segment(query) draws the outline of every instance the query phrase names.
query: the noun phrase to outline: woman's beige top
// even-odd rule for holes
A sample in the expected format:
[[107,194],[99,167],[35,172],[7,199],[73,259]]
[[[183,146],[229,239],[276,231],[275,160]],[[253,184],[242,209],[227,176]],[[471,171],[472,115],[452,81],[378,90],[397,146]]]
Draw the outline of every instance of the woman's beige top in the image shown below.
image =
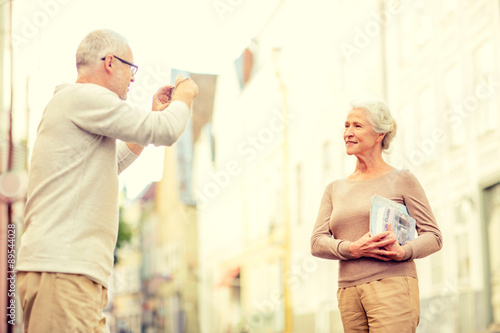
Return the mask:
[[[442,248],[442,236],[435,219],[432,210],[422,187],[414,175],[409,170],[395,170],[378,178],[367,180],[349,180],[345,179],[333,181],[326,188],[321,203],[311,239],[311,251],[314,256],[327,259],[340,260],[338,284],[340,288],[349,287],[394,276],[411,276],[417,278],[416,266],[413,259],[426,257]],[[377,259],[364,257],[356,259],[351,255],[348,248],[350,243],[357,240],[369,231],[370,202],[371,197],[376,194],[405,205],[410,215],[416,219],[416,231],[419,236],[403,245],[406,255],[403,261],[382,261]]]

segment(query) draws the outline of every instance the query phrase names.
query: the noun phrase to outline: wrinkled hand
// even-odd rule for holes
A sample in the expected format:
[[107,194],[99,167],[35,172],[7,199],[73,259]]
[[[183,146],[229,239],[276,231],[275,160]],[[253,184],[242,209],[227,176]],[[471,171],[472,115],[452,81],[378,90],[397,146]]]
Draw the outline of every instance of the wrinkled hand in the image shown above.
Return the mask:
[[189,78],[185,78],[180,74],[176,76],[175,87],[172,97],[172,101],[177,100],[184,101],[190,108],[194,98],[198,95],[199,90],[197,85],[194,81]]
[[387,257],[393,260],[399,261],[403,260],[406,254],[406,252],[404,248],[399,244],[395,235],[391,224],[388,225],[388,230],[389,234],[385,238],[388,240],[395,240],[392,243],[384,247],[383,250],[385,250],[389,252],[393,252],[396,254],[386,254]]
[[351,243],[349,246],[349,250],[354,258],[366,257],[370,257],[385,261],[389,261],[392,260],[392,257],[397,255],[397,252],[392,250],[393,243],[397,241],[395,237],[388,237],[391,233],[391,231],[387,231],[376,235],[371,236],[369,232],[364,235],[356,241]]
[[152,110],[155,111],[161,111],[165,109],[170,104],[174,87],[173,85],[167,85],[160,88],[153,97],[153,105]]

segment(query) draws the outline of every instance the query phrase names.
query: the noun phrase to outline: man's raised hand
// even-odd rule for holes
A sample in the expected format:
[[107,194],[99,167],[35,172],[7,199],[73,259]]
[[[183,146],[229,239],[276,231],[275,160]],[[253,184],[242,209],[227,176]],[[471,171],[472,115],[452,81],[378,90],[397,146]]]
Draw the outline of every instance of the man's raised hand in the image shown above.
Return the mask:
[[189,78],[185,78],[180,74],[176,76],[175,87],[172,97],[172,101],[177,100],[185,102],[190,108],[192,104],[192,101],[197,95],[199,91],[197,85],[194,81]]
[[174,87],[173,85],[165,85],[159,89],[153,97],[153,105],[152,110],[155,111],[161,111],[165,109],[170,104],[171,100],[172,94]]

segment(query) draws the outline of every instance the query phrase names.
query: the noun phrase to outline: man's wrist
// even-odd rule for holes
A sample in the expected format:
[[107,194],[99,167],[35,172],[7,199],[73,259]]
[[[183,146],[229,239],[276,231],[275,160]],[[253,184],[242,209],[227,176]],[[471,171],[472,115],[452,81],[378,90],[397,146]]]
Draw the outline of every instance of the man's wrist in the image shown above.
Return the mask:
[[144,147],[138,144],[132,143],[126,143],[127,146],[130,151],[136,155],[140,155],[142,152],[144,148]]
[[194,93],[195,92],[186,92],[182,91],[184,92],[180,92],[172,97],[172,101],[181,101],[185,103],[190,107],[193,100],[196,96]]

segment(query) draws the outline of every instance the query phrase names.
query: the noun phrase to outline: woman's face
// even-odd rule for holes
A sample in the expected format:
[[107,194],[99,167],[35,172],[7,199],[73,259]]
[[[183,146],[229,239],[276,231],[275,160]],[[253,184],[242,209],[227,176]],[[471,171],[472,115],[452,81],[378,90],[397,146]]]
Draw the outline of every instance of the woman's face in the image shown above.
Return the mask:
[[361,109],[352,109],[348,114],[345,122],[344,139],[347,155],[365,155],[371,152],[379,146],[381,147],[381,142],[385,134],[376,133],[373,128],[368,119],[368,111]]

